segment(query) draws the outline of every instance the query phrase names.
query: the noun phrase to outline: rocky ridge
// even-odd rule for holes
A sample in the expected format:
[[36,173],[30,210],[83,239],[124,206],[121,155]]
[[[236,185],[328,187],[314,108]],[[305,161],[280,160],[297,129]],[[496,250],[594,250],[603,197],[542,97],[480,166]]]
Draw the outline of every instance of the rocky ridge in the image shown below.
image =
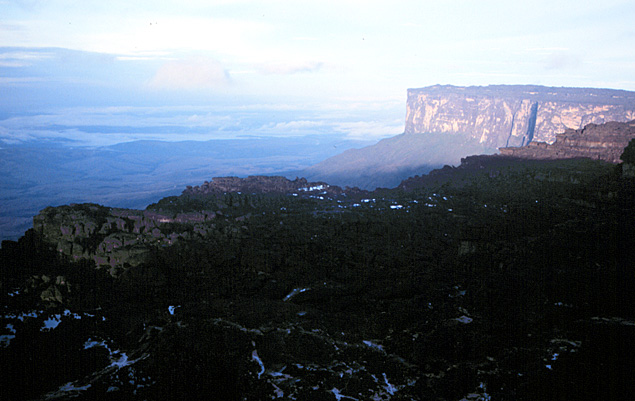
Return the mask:
[[[283,194],[300,193],[304,195],[315,195],[317,192],[323,195],[338,196],[343,193],[343,189],[338,186],[330,185],[325,182],[310,182],[305,178],[296,178],[292,180],[279,176],[249,176],[245,178],[233,177],[215,177],[210,181],[205,181],[201,186],[188,186],[183,192],[184,195],[199,195],[220,194],[233,192],[251,194],[251,193],[266,194]],[[364,192],[356,188],[346,188],[346,192],[350,194]]]
[[[55,245],[56,251],[76,261],[92,260],[98,268],[108,269],[111,275],[117,276],[130,267],[138,266],[148,257],[152,248],[170,246],[181,240],[190,240],[207,236],[214,229],[216,221],[243,221],[251,216],[248,195],[269,196],[292,196],[302,199],[354,199],[368,193],[356,188],[342,188],[321,182],[308,182],[304,177],[291,180],[278,176],[250,176],[246,178],[230,177],[216,177],[198,186],[188,186],[179,197],[168,197],[144,210],[105,207],[94,204],[72,204],[68,206],[48,207],[33,218],[33,229],[49,243]],[[244,207],[240,209],[232,194],[246,194],[240,200]]]
[[[178,239],[187,238],[196,233],[203,232],[200,224],[214,219],[217,214],[213,211],[206,211],[183,213],[164,213],[152,210],[138,210],[106,207],[94,204],[71,205],[67,206],[48,207],[33,218],[34,230],[50,243],[55,245],[56,251],[76,261],[83,260],[93,260],[97,268],[106,268],[115,277],[128,267],[136,266],[143,262],[150,252],[150,247],[173,245]],[[194,225],[191,232],[174,232],[171,228],[178,223]]]
[[589,124],[579,130],[568,129],[563,133],[556,135],[556,140],[552,144],[534,141],[523,147],[508,147],[500,148],[501,155],[527,159],[564,159],[581,157],[602,160],[612,163],[620,163],[620,156],[631,139],[635,137],[635,119],[625,123],[611,122],[599,125],[595,124]]

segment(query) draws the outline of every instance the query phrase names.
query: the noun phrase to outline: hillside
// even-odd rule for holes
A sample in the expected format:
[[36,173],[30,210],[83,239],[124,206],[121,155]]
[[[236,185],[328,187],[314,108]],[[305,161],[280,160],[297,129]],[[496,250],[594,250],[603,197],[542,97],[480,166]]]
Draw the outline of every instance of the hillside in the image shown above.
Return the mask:
[[494,154],[495,149],[485,147],[474,140],[466,140],[461,134],[427,133],[419,135],[411,135],[403,134],[382,140],[376,144],[359,149],[350,149],[340,154],[327,159],[302,171],[302,175],[312,180],[321,180],[343,186],[356,186],[364,189],[371,190],[379,187],[392,188],[398,185],[403,179],[416,174],[425,174],[446,164],[459,164],[461,156],[475,154]]

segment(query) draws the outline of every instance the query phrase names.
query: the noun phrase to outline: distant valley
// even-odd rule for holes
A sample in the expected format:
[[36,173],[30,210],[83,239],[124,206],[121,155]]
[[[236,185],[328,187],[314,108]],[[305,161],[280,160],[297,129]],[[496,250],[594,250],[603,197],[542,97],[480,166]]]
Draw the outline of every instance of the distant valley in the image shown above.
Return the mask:
[[65,143],[50,141],[39,144],[29,143],[3,146],[0,150],[0,240],[19,238],[32,224],[32,217],[45,207],[71,203],[94,202],[114,207],[142,208],[162,197],[179,194],[186,185],[200,183],[214,176],[245,176],[255,174],[285,174],[289,175],[347,149],[363,146],[373,142],[355,141],[336,135],[318,135],[287,138],[257,137],[247,139],[169,142],[161,141],[136,141],[101,147],[70,147]]

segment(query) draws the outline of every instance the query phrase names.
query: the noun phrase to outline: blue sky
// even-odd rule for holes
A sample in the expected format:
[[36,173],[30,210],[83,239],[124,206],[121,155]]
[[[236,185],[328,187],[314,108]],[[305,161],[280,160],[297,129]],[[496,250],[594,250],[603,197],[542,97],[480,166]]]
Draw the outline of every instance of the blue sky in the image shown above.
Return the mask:
[[[96,125],[208,124],[211,132],[223,119],[231,126],[251,121],[249,134],[272,134],[277,123],[281,134],[338,130],[350,136],[377,138],[402,133],[407,88],[439,84],[472,85],[505,84],[537,84],[553,86],[601,87],[635,90],[635,4],[631,1],[547,1],[519,2],[484,0],[410,1],[201,1],[154,1],[0,0],[0,139],[19,139],[19,135],[36,138],[44,125],[56,123],[72,134],[71,126]],[[266,122],[267,111],[276,118]]]

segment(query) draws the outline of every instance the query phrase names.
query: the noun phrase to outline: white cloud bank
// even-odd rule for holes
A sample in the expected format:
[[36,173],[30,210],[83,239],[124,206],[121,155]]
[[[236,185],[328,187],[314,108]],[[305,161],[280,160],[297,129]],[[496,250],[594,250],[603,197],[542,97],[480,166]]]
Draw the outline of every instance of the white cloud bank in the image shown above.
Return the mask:
[[283,62],[267,63],[259,65],[258,69],[261,73],[268,74],[273,74],[286,75],[304,72],[312,72],[320,70],[323,66],[323,62],[311,61],[293,61],[291,62]]
[[193,58],[189,59],[168,62],[162,65],[148,83],[148,86],[153,89],[182,90],[199,90],[214,89],[228,85],[231,81],[230,76],[219,61],[209,58]]

